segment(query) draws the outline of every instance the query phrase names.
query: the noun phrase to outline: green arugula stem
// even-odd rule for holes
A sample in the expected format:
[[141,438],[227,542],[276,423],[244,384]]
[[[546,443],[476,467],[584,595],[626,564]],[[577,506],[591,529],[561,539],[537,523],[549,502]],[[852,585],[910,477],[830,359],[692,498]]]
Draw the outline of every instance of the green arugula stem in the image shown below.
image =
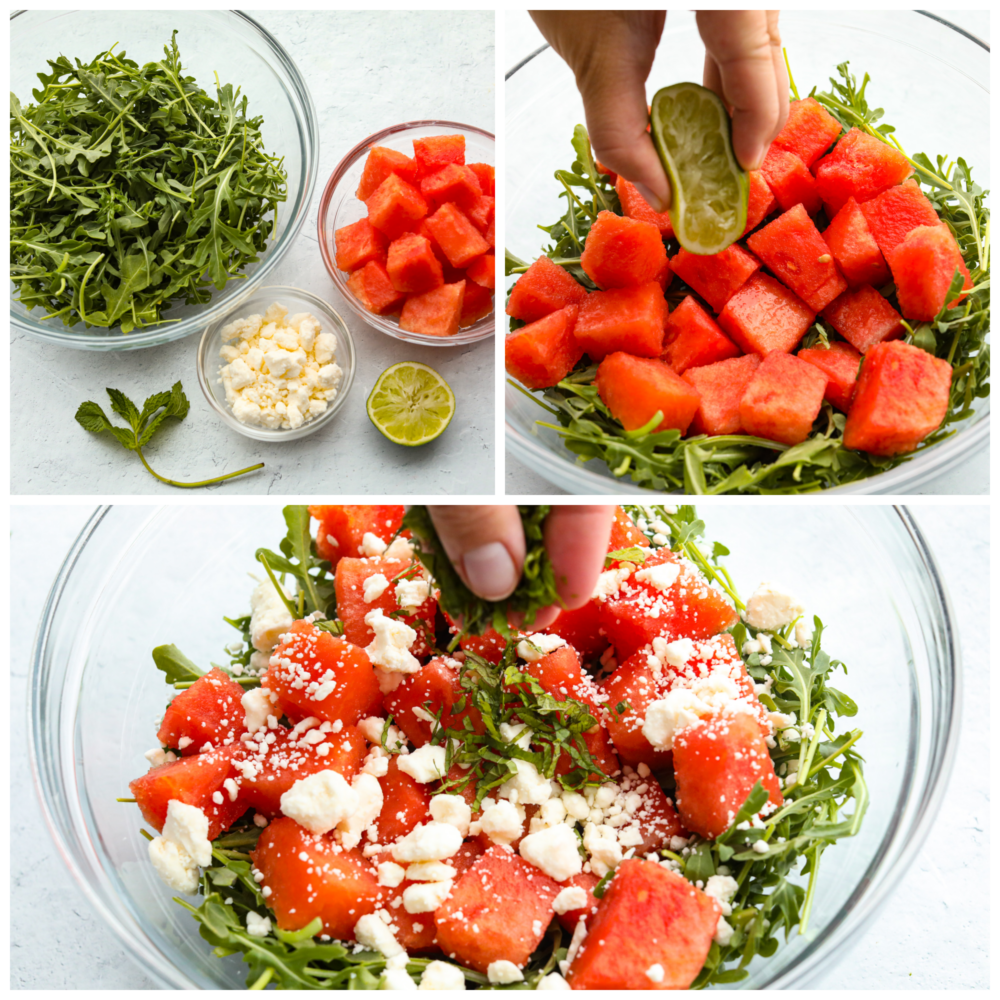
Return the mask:
[[202,481],[194,482],[183,482],[174,480],[161,476],[150,467],[143,454],[141,449],[138,445],[135,449],[143,465],[152,476],[165,484],[180,488],[196,488],[222,482],[264,468],[263,462],[234,472]]
[[861,738],[863,731],[859,730],[852,730],[850,739],[839,749],[813,765],[809,772],[807,780],[824,769],[827,765],[840,756],[849,748]]

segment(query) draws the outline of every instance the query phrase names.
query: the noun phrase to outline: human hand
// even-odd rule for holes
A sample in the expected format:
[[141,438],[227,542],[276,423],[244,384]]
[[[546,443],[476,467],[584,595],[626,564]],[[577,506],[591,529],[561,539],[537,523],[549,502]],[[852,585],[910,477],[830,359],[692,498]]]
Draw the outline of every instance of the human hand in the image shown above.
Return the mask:
[[[606,166],[632,182],[655,211],[666,211],[670,204],[670,186],[647,129],[648,117],[645,85],[665,23],[665,11],[531,11],[531,15],[543,35],[574,72],[584,104],[588,129],[595,156]],[[777,11],[698,11],[697,24],[707,51],[702,81],[732,109],[734,154],[745,169],[757,169],[788,114],[788,81],[780,47]]]
[[[512,593],[520,579],[525,552],[525,542],[518,508],[513,505],[428,505],[428,510],[446,554],[467,586],[480,597],[493,601],[502,600]],[[604,567],[614,510],[614,505],[562,505],[553,507],[545,521],[543,532],[546,549],[552,562],[559,596],[568,609],[580,607],[591,598],[597,578]],[[556,606],[539,611],[531,628],[540,629],[552,623],[561,611]]]

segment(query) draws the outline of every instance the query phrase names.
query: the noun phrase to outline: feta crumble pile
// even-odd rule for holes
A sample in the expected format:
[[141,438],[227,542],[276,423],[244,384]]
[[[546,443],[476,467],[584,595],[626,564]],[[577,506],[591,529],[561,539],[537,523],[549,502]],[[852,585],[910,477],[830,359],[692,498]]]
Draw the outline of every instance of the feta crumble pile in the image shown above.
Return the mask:
[[336,364],[337,340],[333,333],[322,331],[320,321],[307,312],[287,317],[288,310],[279,303],[272,303],[262,316],[255,314],[231,322],[222,329],[221,336],[225,343],[219,354],[226,363],[220,369],[219,381],[225,388],[227,402],[239,422],[275,429],[295,429],[324,413],[337,395],[344,371]]

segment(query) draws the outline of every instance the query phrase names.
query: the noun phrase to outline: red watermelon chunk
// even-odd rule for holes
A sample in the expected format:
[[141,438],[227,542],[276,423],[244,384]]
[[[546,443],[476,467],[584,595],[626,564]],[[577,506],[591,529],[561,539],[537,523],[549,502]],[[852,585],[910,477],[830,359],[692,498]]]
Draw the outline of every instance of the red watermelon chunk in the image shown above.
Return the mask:
[[650,358],[659,357],[663,348],[664,328],[668,313],[668,307],[659,284],[653,281],[644,285],[627,288],[615,288],[591,293],[581,302],[573,335],[584,352],[597,362],[615,351],[625,351],[633,355]]
[[473,171],[479,181],[483,194],[491,197],[495,197],[495,169],[493,166],[483,163],[468,164],[469,169]]
[[676,805],[685,828],[707,838],[717,837],[728,828],[757,781],[761,781],[773,806],[781,807],[783,799],[777,777],[759,724],[751,714],[721,712],[699,724],[676,733],[673,742],[673,759],[676,784]]
[[812,348],[800,350],[796,357],[817,367],[828,379],[824,397],[844,413],[849,412],[862,355],[848,343],[833,341],[828,348]]
[[395,174],[390,174],[365,202],[368,209],[368,217],[372,226],[386,235],[390,240],[394,240],[404,233],[415,229],[417,224],[428,212],[427,202],[416,188],[402,180]]
[[650,542],[646,535],[642,532],[629,515],[621,506],[615,506],[614,514],[608,546],[608,553],[636,546],[644,548],[650,548]]
[[842,126],[829,112],[811,96],[801,100],[791,101],[785,125],[773,141],[773,145],[794,154],[809,167],[826,152],[842,131]]
[[747,224],[743,234],[745,235],[755,228],[766,217],[776,210],[778,204],[761,170],[752,170],[748,172],[749,188],[747,215]]
[[[940,225],[918,227],[910,232],[887,257],[896,287],[896,293],[902,315],[908,319],[919,321],[932,321],[943,306],[957,269],[964,277],[964,290],[972,289],[972,281],[954,237],[948,227]],[[948,303],[949,308],[955,307],[965,298],[963,294]]]
[[598,368],[595,381],[600,397],[612,414],[629,431],[645,426],[659,411],[663,417],[654,430],[677,429],[684,435],[700,403],[696,390],[677,375],[665,364],[657,359],[637,357],[621,351],[607,355]]
[[887,143],[853,127],[837,144],[831,153],[816,162],[813,169],[819,193],[830,217],[837,213],[849,197],[853,196],[859,203],[869,200],[888,188],[900,183],[912,174],[913,169],[903,154]]
[[690,253],[683,248],[669,261],[671,269],[717,312],[721,311],[729,300],[760,267],[760,263],[738,244],[733,244],[725,250],[715,255],[699,255]]
[[334,566],[342,556],[360,557],[365,533],[372,533],[384,542],[388,542],[399,530],[405,510],[404,505],[310,505],[309,512],[319,523],[317,531],[317,549],[321,558],[329,560]]
[[860,209],[874,238],[883,254],[887,255],[899,245],[912,230],[920,226],[934,226],[942,224],[932,204],[923,193],[916,181],[911,178],[860,204]]
[[[416,713],[415,709],[423,709],[436,717],[440,711],[441,722],[446,728],[460,729],[464,727],[464,719],[469,718],[477,732],[484,732],[481,714],[469,701],[460,685],[459,662],[448,657],[435,657],[414,674],[405,675],[398,687],[384,696],[385,709],[414,745],[423,746],[430,741],[434,726]],[[466,706],[458,711],[454,708],[456,701]]]
[[804,441],[811,433],[813,423],[821,408],[828,378],[819,369],[789,354],[777,352],[765,357],[749,382],[740,405],[740,419],[744,429],[748,434],[779,442],[790,446]]
[[746,387],[760,363],[760,357],[755,354],[749,354],[701,367],[688,369],[683,376],[699,393],[701,402],[689,429],[691,435],[704,434],[711,435],[738,434],[743,431],[739,409]]
[[849,286],[854,287],[866,284],[879,287],[890,281],[889,269],[864,216],[856,200],[851,195],[822,235]]
[[826,307],[822,315],[858,352],[865,353],[876,343],[903,336],[905,331],[900,315],[880,292],[866,285],[844,293]]
[[474,225],[485,238],[487,229],[492,227],[495,211],[495,200],[492,196],[483,195],[475,200],[471,206],[465,212]]
[[674,235],[671,221],[668,213],[656,213],[634,185],[622,177],[618,177],[615,186],[624,215],[632,219],[649,223],[657,227],[662,237],[666,238]]
[[493,312],[493,296],[491,290],[471,280],[467,280],[464,287],[461,312],[459,322],[461,329],[469,326]]
[[158,734],[158,739],[163,746],[178,749],[183,756],[188,756],[202,751],[208,743],[212,749],[231,744],[245,731],[244,717],[245,713],[241,702],[244,689],[218,668],[214,668],[189,687],[175,696],[165,712]]
[[413,777],[398,768],[399,755],[390,755],[387,773],[378,779],[383,793],[383,808],[377,820],[380,844],[390,844],[410,833],[416,826],[431,819],[429,807],[431,797],[430,786],[416,782]]
[[[715,901],[679,875],[653,862],[634,858],[621,862],[598,905],[597,912],[588,922],[589,930],[567,973],[567,980],[573,990],[608,990],[687,989],[701,971],[713,942],[720,912]],[[655,964],[663,970],[663,979],[654,983],[646,973]]]
[[451,200],[466,209],[473,206],[483,194],[477,175],[468,167],[455,163],[450,163],[439,171],[424,177],[420,182],[420,190],[425,199],[438,205]]
[[466,141],[464,135],[438,135],[413,140],[415,159],[422,176],[426,177],[441,170],[452,163],[464,166]]
[[466,269],[466,277],[472,281],[490,290],[494,290],[496,271],[494,254],[486,254],[474,260]]
[[565,269],[553,263],[549,257],[543,255],[530,265],[513,286],[506,308],[507,315],[530,323],[568,305],[579,305],[587,296],[587,289],[576,281]]
[[433,235],[435,241],[441,248],[453,267],[462,268],[476,258],[488,252],[489,246],[467,216],[456,206],[450,203],[446,203],[427,219],[427,225]]
[[678,374],[683,374],[687,369],[709,365],[736,356],[740,353],[739,348],[725,336],[720,328],[690,294],[676,308],[666,319],[662,359]]
[[876,344],[865,354],[843,438],[845,447],[879,455],[890,456],[914,450],[923,439],[939,427],[947,412],[952,370],[948,362],[900,340]]
[[795,294],[771,276],[757,273],[728,300],[718,318],[719,324],[745,353],[755,353],[765,357],[774,352],[790,352],[795,348],[815,319],[815,312]]
[[386,269],[393,286],[397,291],[408,293],[418,293],[428,291],[443,284],[442,268],[426,238],[415,233],[409,233],[392,242],[389,247]]
[[399,322],[400,328],[408,331],[443,337],[452,336],[458,332],[463,304],[464,289],[466,282],[462,280],[452,284],[445,284],[424,293],[410,296],[403,305]]
[[563,928],[568,934],[572,935],[578,922],[583,919],[586,924],[596,911],[599,904],[598,900],[593,894],[593,890],[601,880],[596,875],[586,872],[581,872],[580,874],[572,876],[560,884],[561,888],[582,888],[587,895],[587,899],[584,906],[555,915]]
[[339,270],[351,272],[374,260],[385,260],[388,242],[384,235],[373,227],[368,219],[364,218],[355,223],[336,230],[334,235],[336,264]]
[[397,312],[405,299],[405,294],[395,288],[384,264],[379,260],[372,260],[348,277],[347,285],[360,301],[364,308],[373,313],[381,315]]
[[834,260],[829,248],[803,207],[800,203],[748,238],[747,243],[756,256],[788,287],[800,297],[814,312],[818,312],[848,288]]
[[772,144],[761,166],[762,172],[779,205],[786,211],[801,203],[810,215],[816,214],[823,207],[816,182],[805,163],[797,156]]
[[602,289],[641,286],[656,280],[661,273],[666,259],[666,253],[659,230],[650,223],[623,217],[607,211],[601,211],[589,232],[581,258],[581,265],[586,274]]
[[575,304],[550,314],[507,335],[505,342],[505,370],[529,389],[538,389],[554,386],[571,371],[582,356],[583,350],[574,337],[574,327],[579,309]]
[[602,632],[599,622],[596,604],[591,600],[580,608],[562,610],[555,621],[543,631],[547,633],[558,635],[567,641],[584,659],[592,661],[597,659],[609,645],[608,639]]
[[390,174],[395,174],[401,179],[414,187],[419,184],[419,169],[416,161],[402,153],[387,147],[374,146],[369,152],[356,194],[357,199],[366,202]]

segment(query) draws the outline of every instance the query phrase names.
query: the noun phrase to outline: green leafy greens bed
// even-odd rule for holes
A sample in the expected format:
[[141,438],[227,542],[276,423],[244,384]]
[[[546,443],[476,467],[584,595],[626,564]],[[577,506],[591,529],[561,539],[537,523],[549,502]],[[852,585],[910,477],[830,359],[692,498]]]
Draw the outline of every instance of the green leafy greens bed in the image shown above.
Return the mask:
[[[677,430],[653,431],[660,419],[634,431],[625,431],[601,400],[594,384],[596,368],[586,357],[558,385],[534,395],[512,380],[511,384],[549,414],[537,423],[556,432],[578,460],[603,462],[616,478],[628,477],[637,485],[658,491],[677,491],[692,494],[770,494],[805,493],[853,483],[908,462],[910,455],[886,458],[844,448],[842,440],[846,417],[825,401],[808,440],[791,447],[743,434],[682,438]],[[975,401],[989,396],[990,351],[986,338],[990,327],[989,210],[985,204],[986,191],[973,181],[971,169],[964,159],[918,153],[908,158],[925,195],[955,235],[973,282],[973,289],[957,308],[943,307],[932,322],[908,327],[906,340],[954,366],[948,410],[941,427],[925,439],[914,454],[919,454],[955,433],[957,425],[971,416]],[[616,192],[596,165],[585,128],[577,125],[572,141],[576,157],[570,169],[554,173],[567,203],[566,213],[555,224],[540,227],[552,240],[544,252],[590,291],[597,288],[580,266],[580,253],[598,211],[622,212]],[[809,93],[848,129],[855,126],[900,150],[892,125],[881,123],[883,109],[870,107],[865,93],[870,79],[866,73],[860,85],[843,62],[829,90]],[[827,343],[833,329],[820,318],[802,341],[803,348]],[[675,276],[666,294],[671,310],[691,291]],[[529,265],[507,251],[504,270],[507,276],[522,274]],[[946,302],[963,287],[958,274]],[[512,319],[511,330],[524,324]]]

